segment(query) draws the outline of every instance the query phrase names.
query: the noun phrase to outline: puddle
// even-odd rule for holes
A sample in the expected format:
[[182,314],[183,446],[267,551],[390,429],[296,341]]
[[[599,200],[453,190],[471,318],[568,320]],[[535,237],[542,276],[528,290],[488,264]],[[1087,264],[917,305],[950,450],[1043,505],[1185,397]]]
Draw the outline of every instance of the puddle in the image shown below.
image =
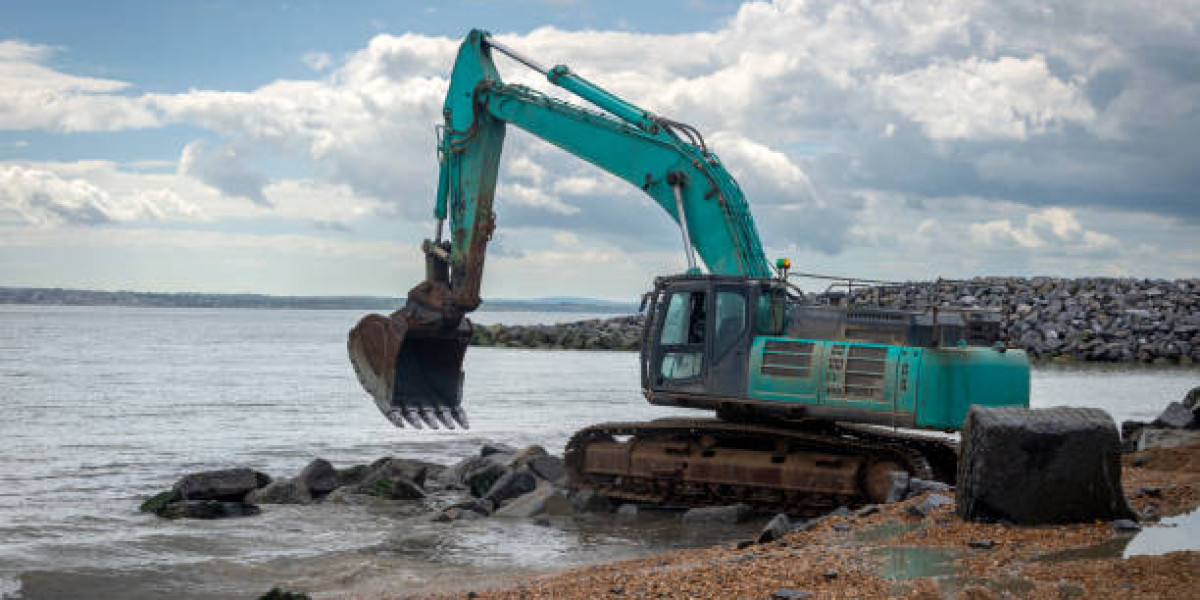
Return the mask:
[[955,561],[960,554],[955,550],[939,548],[891,546],[878,549],[874,551],[883,557],[880,576],[885,579],[899,581],[920,578],[953,576],[956,572]]
[[928,528],[928,524],[921,521],[889,521],[876,526],[855,530],[853,537],[854,541],[866,544],[874,544],[883,543],[894,538],[911,532]]
[[1187,514],[1164,518],[1156,524],[1146,526],[1141,532],[1137,533],[1124,549],[1123,558],[1141,555],[1155,556],[1182,550],[1200,550],[1200,508]]
[[1200,508],[1187,514],[1164,518],[1156,523],[1146,523],[1143,530],[1132,535],[1121,535],[1092,546],[1070,549],[1046,554],[1036,559],[1040,561],[1055,562],[1096,559],[1129,558],[1133,556],[1147,555],[1154,556],[1182,550],[1200,550]]

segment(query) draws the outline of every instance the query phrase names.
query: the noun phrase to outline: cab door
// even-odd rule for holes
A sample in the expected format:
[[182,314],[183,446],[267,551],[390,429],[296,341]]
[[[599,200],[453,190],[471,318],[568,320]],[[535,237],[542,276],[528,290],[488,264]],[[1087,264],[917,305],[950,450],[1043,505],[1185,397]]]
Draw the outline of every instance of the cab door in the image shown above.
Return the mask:
[[710,314],[714,316],[710,320],[711,336],[709,334],[707,386],[706,393],[714,395],[744,397],[747,392],[747,371],[750,334],[749,301],[746,288],[716,285],[710,299]]

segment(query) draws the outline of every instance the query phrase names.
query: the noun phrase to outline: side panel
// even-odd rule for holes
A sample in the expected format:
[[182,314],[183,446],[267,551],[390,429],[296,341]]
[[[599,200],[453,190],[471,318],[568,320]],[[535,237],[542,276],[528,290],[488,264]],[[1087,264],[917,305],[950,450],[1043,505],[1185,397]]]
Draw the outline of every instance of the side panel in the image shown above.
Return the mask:
[[997,351],[989,348],[968,347],[948,349],[924,349],[918,385],[918,427],[933,429],[957,430],[971,405],[1029,407],[1030,370],[1028,357],[1024,351],[1018,350]]

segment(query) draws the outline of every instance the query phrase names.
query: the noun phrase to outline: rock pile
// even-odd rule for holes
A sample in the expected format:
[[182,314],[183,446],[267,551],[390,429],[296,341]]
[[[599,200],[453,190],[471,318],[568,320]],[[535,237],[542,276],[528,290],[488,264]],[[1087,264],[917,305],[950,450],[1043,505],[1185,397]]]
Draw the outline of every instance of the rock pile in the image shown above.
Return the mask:
[[1088,278],[1068,279],[1035,277],[1031,278],[976,278],[969,281],[918,282],[902,285],[856,290],[853,296],[858,300],[890,307],[922,310],[933,307],[973,307],[999,310],[1003,318],[1002,335],[1011,345],[1027,350],[1033,357],[1115,362],[1193,363],[1200,360],[1200,279],[1163,280]]
[[626,316],[607,319],[596,319],[551,325],[508,326],[504,325],[475,325],[471,343],[478,346],[554,349],[589,350],[630,350],[635,351],[639,349],[644,319],[640,316]]
[[[1200,360],[1200,279],[1166,280],[1087,278],[1069,279],[1037,277],[1033,278],[978,278],[968,281],[915,282],[902,285],[858,289],[853,293],[854,302],[913,310],[924,310],[934,307],[984,308],[998,310],[1002,316],[1001,335],[1012,346],[1024,349],[1037,359],[1174,364],[1192,364]],[[552,325],[515,326],[495,325],[476,325],[471,343],[480,346],[557,349],[639,350],[644,319],[639,315]],[[823,300],[814,294],[809,300]]]
[[1126,453],[1158,447],[1173,447],[1200,444],[1200,387],[1196,387],[1186,394],[1182,401],[1170,403],[1156,419],[1148,423],[1134,420],[1124,421],[1121,425],[1122,448]]

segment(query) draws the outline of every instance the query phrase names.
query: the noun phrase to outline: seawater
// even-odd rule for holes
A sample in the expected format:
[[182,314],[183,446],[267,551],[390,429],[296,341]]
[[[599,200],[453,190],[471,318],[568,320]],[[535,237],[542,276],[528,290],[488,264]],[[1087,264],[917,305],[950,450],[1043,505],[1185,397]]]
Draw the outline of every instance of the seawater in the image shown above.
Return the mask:
[[[99,307],[0,306],[0,552],[0,598],[206,598],[251,597],[278,583],[330,593],[410,593],[486,585],[500,579],[671,548],[715,543],[746,533],[740,530],[684,531],[673,516],[650,514],[636,523],[619,525],[585,519],[557,522],[551,527],[494,519],[452,525],[432,524],[423,511],[382,507],[336,506],[268,507],[260,517],[219,521],[165,521],[136,512],[141,498],[166,488],[183,472],[247,465],[278,476],[291,476],[316,456],[344,466],[392,455],[450,463],[476,451],[484,440],[541,445],[557,453],[573,431],[592,423],[700,414],[651,406],[639,395],[636,353],[472,348],[467,352],[465,396],[471,431],[418,431],[392,428],[361,390],[346,359],[345,335],[363,312]],[[1054,366],[1033,371],[1033,405],[1099,405],[1118,419],[1148,419],[1200,381],[1198,370]],[[474,321],[530,324],[602,317],[608,315],[479,312]]]

